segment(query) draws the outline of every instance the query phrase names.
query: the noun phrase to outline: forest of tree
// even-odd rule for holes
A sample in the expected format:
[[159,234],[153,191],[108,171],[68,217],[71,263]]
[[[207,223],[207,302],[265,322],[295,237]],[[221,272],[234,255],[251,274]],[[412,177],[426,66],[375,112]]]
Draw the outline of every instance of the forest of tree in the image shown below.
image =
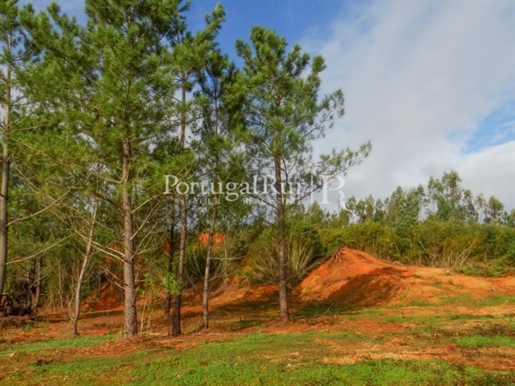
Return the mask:
[[[125,337],[136,336],[142,316],[136,306],[137,297],[150,293],[166,294],[164,313],[169,315],[171,335],[181,335],[181,295],[186,288],[193,288],[202,294],[204,329],[209,328],[209,291],[250,267],[245,273],[253,281],[278,285],[281,320],[289,321],[288,293],[307,273],[343,245],[363,250],[380,258],[411,264],[449,267],[476,274],[503,275],[515,264],[515,212],[508,213],[495,197],[486,198],[463,189],[459,175],[454,170],[415,189],[398,188],[388,199],[350,199],[339,213],[324,211],[317,203],[305,208],[305,198],[365,160],[372,148],[369,141],[357,149],[333,149],[315,161],[312,144],[344,114],[343,91],[320,96],[321,74],[326,68],[322,56],[309,57],[298,45],[289,48],[285,39],[265,27],[252,27],[249,39],[235,41],[241,68],[219,49],[216,38],[226,16],[220,4],[205,16],[205,27],[193,33],[186,20],[190,3],[177,0],[86,0],[85,23],[61,12],[57,4],[50,5],[45,12],[37,13],[30,4],[20,8],[15,0],[0,0],[0,72],[1,136],[3,148],[0,194],[0,293],[10,294],[11,311],[37,313],[40,306],[69,310],[73,334],[77,334],[82,298],[99,291],[105,282],[119,289],[124,303]],[[25,287],[30,289],[31,299],[12,299]]]

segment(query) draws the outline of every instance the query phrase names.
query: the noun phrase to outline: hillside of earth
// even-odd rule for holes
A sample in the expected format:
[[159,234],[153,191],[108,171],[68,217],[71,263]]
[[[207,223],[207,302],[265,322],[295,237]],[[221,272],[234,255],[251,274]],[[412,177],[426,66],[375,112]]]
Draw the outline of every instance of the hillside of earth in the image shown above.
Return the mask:
[[[399,263],[392,263],[378,259],[362,251],[346,248],[342,248],[331,256],[328,260],[313,271],[291,292],[291,298],[300,307],[315,305],[332,305],[349,309],[376,306],[403,306],[420,303],[437,304],[446,299],[461,297],[470,297],[478,300],[505,295],[515,294],[515,276],[496,278],[489,278],[459,274],[447,269],[416,266],[405,266]],[[226,309],[238,304],[274,304],[278,295],[277,287],[273,285],[256,285],[246,276],[236,276],[215,289],[212,294],[210,304],[214,311],[219,308]],[[87,311],[98,311],[118,309],[122,306],[122,298],[120,290],[106,283],[102,286],[100,298],[95,293],[85,300],[83,308]],[[190,315],[202,313],[200,288],[190,288],[185,295],[183,314]],[[150,301],[158,308],[164,302],[163,295],[157,299],[141,299],[138,304],[142,306]]]

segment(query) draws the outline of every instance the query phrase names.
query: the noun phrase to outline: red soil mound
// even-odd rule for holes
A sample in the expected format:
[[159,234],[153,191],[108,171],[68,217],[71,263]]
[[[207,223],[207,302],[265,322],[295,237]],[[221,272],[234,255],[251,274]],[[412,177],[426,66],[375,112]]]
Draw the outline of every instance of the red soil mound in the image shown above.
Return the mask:
[[295,292],[301,301],[309,302],[314,301],[329,301],[348,306],[368,306],[382,303],[391,299],[400,289],[403,276],[411,272],[405,268],[396,266],[379,260],[363,252],[344,248],[333,255],[329,260],[314,271],[296,288]]
[[108,282],[104,282],[100,288],[99,294],[95,293],[88,296],[82,303],[82,309],[86,311],[90,311],[107,310],[113,309],[123,304],[123,294],[120,288],[118,288],[114,285]]
[[470,295],[476,297],[492,296],[498,293],[515,291],[515,278],[491,279],[454,274],[445,269],[422,267],[407,267],[381,261],[361,251],[344,248],[333,255],[329,260],[314,271],[295,289],[294,294],[301,302],[316,302],[325,301],[349,307],[364,306],[421,301],[437,302],[440,298],[448,296]]
[[236,276],[226,283],[224,283],[216,290],[212,293],[212,303],[219,304],[223,304],[241,301],[247,302],[262,301],[267,301],[275,297],[279,291],[276,285],[265,285],[253,286],[247,278],[239,276]]
[[[397,263],[391,263],[379,260],[364,252],[343,248],[336,253],[326,262],[315,270],[293,290],[293,296],[299,303],[325,302],[346,307],[361,307],[391,304],[412,304],[418,302],[438,303],[441,298],[453,296],[467,296],[480,298],[505,293],[515,293],[515,277],[492,279],[455,274],[444,269],[425,267],[407,267]],[[236,303],[259,302],[268,303],[277,301],[278,288],[274,285],[253,285],[246,277],[236,276],[212,292],[210,302],[214,308]],[[123,305],[122,290],[105,282],[100,289],[100,296],[94,293],[83,301],[83,310],[90,311],[113,309]],[[200,312],[201,294],[191,289],[183,295],[183,305],[191,312]],[[163,293],[159,300],[164,301]]]

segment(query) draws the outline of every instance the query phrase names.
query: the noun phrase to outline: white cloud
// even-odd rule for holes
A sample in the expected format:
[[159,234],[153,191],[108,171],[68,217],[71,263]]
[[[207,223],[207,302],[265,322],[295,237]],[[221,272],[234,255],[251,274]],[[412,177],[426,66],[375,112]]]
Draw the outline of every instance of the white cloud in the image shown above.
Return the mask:
[[509,145],[483,148],[479,153],[465,154],[466,143],[485,117],[513,102],[514,67],[513,16],[513,2],[378,2],[349,8],[332,24],[330,37],[324,41],[305,40],[302,45],[311,52],[323,55],[329,68],[323,75],[323,86],[326,93],[342,87],[346,97],[346,115],[315,149],[321,153],[333,147],[355,146],[369,139],[373,142],[373,152],[364,164],[349,173],[346,187],[347,193],[362,197],[372,193],[376,198],[388,196],[397,186],[414,187],[420,183],[425,184],[431,175],[438,177],[453,168],[462,174],[464,187],[473,189],[474,194],[496,195],[510,208],[515,207],[513,196],[513,147]]
[[480,152],[463,157],[460,164],[456,169],[464,181],[463,185],[469,188],[474,192],[483,192],[486,198],[494,195],[504,203],[507,208],[515,208],[515,176],[514,172],[515,160],[515,142],[511,142],[489,148]]

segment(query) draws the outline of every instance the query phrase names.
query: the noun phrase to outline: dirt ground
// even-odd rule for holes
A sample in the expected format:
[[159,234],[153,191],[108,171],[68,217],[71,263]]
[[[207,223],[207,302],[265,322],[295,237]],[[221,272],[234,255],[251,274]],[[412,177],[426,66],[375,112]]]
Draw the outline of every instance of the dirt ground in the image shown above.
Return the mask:
[[294,293],[302,302],[319,301],[332,301],[340,305],[355,306],[370,306],[400,304],[408,304],[414,302],[422,302],[439,303],[442,298],[456,296],[465,296],[481,298],[502,294],[515,294],[515,277],[511,277],[492,279],[455,274],[449,270],[425,267],[405,266],[398,263],[393,264],[379,260],[363,252],[344,248],[335,254],[325,263],[313,272],[295,289]]
[[[397,359],[438,359],[490,370],[515,370],[515,347],[511,346],[469,348],[458,345],[453,341],[453,337],[470,336],[475,330],[487,335],[515,334],[515,277],[492,279],[459,275],[446,270],[423,267],[408,267],[381,261],[363,252],[343,248],[307,277],[291,294],[290,307],[292,322],[283,323],[279,321],[277,288],[273,286],[252,286],[246,278],[238,277],[218,288],[211,302],[211,327],[209,331],[201,331],[201,301],[199,295],[191,292],[184,296],[183,319],[183,336],[170,338],[170,319],[163,314],[162,299],[143,299],[139,302],[139,321],[143,320],[141,337],[129,342],[122,340],[123,310],[115,293],[106,286],[101,301],[86,300],[79,326],[80,335],[95,336],[113,334],[121,338],[98,346],[57,350],[53,355],[71,358],[89,354],[97,356],[120,356],[151,348],[172,348],[180,350],[211,342],[231,341],[248,333],[284,334],[310,332],[349,333],[350,338],[341,345],[330,339],[321,339],[317,342],[331,351],[322,357],[328,363],[351,363],[366,359],[392,358]],[[44,312],[35,320],[12,318],[0,320],[0,344],[18,344],[65,338],[71,336],[67,312]],[[147,311],[150,304],[154,307],[152,312]]]

